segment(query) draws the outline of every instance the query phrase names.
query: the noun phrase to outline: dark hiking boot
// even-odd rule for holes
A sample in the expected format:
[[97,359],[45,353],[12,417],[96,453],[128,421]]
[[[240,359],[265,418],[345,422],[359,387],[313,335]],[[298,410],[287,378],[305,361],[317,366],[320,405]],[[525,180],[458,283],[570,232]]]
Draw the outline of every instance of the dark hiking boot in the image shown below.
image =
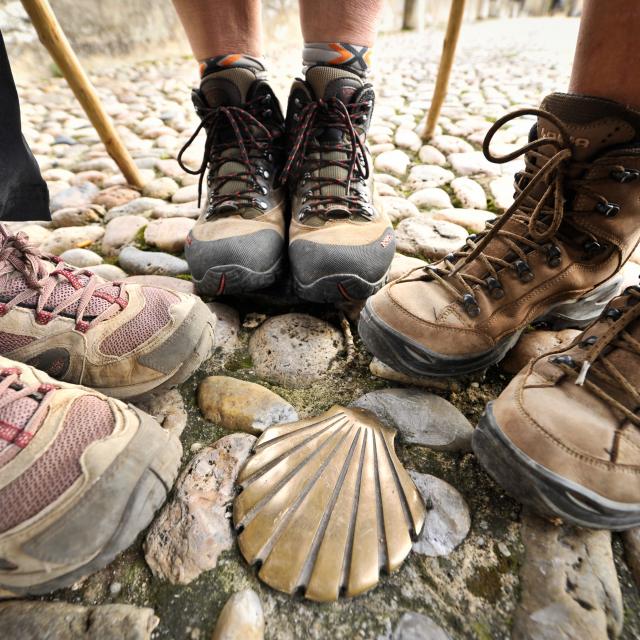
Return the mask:
[[190,173],[200,174],[200,187],[208,168],[207,198],[198,221],[189,234],[185,248],[185,254],[198,292],[209,295],[241,293],[264,288],[274,283],[284,269],[285,201],[284,190],[275,186],[283,163],[284,121],[277,98],[268,84],[260,78],[261,65],[259,69],[237,66],[204,76],[199,89],[193,91],[193,102],[202,123],[180,153],[178,160],[202,128],[206,131],[205,153],[201,167],[195,172],[181,164]]
[[389,221],[375,206],[370,154],[366,146],[366,134],[373,109],[374,93],[371,85],[365,84],[359,76],[338,68],[320,65],[308,69],[305,81],[299,79],[294,82],[290,95],[287,117],[289,156],[285,171],[291,202],[291,221],[289,231],[289,255],[295,292],[302,298],[317,302],[329,302],[364,299],[383,287],[395,249],[394,233]]

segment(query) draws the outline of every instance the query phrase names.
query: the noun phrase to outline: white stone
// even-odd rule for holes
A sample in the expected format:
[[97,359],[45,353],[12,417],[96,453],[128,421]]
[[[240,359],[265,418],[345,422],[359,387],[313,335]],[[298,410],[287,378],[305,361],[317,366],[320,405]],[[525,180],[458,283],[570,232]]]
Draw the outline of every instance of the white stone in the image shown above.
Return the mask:
[[448,158],[451,165],[456,174],[465,176],[481,174],[492,176],[497,176],[501,175],[501,171],[500,166],[489,162],[480,151],[473,151],[465,153],[451,153]]
[[407,183],[410,189],[416,191],[421,189],[441,186],[448,183],[455,178],[454,173],[449,170],[437,165],[416,165],[411,169]]
[[415,152],[419,150],[422,144],[420,137],[416,132],[411,129],[402,127],[398,127],[395,134],[394,139],[396,146],[410,150]]
[[504,176],[491,181],[489,187],[496,206],[499,210],[504,211],[510,207],[514,199],[514,185],[512,177],[508,176]]
[[211,640],[264,640],[265,620],[260,600],[256,592],[251,589],[246,589],[231,596],[223,608],[218,619]]
[[449,194],[441,188],[435,187],[430,187],[421,189],[413,193],[409,196],[409,201],[420,208],[427,209],[441,209],[453,207]]
[[385,197],[379,197],[379,203],[383,213],[386,214],[391,222],[395,223],[406,218],[420,214],[415,204],[411,201],[405,198],[398,196],[387,196]]
[[449,135],[439,135],[433,137],[430,141],[431,144],[445,154],[461,153],[473,151],[473,146],[461,138]]
[[463,208],[480,209],[486,209],[487,205],[486,195],[483,189],[477,182],[470,178],[466,177],[458,177],[450,183],[455,195],[460,202]]
[[420,162],[425,164],[443,166],[446,164],[446,156],[438,149],[431,145],[425,145],[420,148],[418,155]]
[[434,210],[429,212],[428,216],[435,220],[444,220],[463,227],[474,234],[485,230],[487,223],[495,219],[495,214],[487,211],[474,209],[448,208],[450,209]]
[[391,151],[385,151],[376,157],[374,163],[375,168],[379,171],[389,173],[401,177],[406,174],[410,161],[409,157],[403,150],[395,150]]

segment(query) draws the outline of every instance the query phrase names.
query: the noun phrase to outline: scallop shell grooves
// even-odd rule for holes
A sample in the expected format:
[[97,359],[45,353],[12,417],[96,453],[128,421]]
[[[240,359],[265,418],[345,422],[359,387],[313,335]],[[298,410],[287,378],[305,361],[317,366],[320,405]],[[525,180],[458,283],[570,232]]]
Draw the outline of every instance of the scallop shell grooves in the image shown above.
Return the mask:
[[249,564],[259,566],[259,577],[272,588],[289,593],[298,593],[316,601],[334,601],[341,595],[354,596],[370,589],[378,583],[381,570],[389,572],[398,568],[411,550],[412,542],[420,533],[425,519],[425,508],[418,490],[396,456],[393,444],[396,432],[382,425],[373,414],[365,410],[335,406],[323,415],[289,424],[273,426],[264,432],[238,478],[241,491],[235,500],[233,514],[240,550]]

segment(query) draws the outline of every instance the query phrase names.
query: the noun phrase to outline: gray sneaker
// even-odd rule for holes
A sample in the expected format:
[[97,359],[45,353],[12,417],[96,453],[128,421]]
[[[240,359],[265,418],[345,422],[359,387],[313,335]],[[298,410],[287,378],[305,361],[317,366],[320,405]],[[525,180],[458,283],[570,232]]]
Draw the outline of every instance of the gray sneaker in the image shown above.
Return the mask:
[[[274,283],[284,267],[285,209],[286,203],[284,190],[275,185],[283,162],[284,120],[278,101],[272,89],[262,78],[263,67],[256,60],[255,67],[232,67],[206,75],[192,97],[201,124],[177,157],[186,172],[200,175],[200,191],[207,168],[207,198],[198,221],[187,238],[185,253],[198,293],[216,296],[225,293],[241,293],[264,288]],[[202,128],[206,131],[205,153],[201,167],[194,171],[185,166],[181,159],[185,150],[193,141]]]

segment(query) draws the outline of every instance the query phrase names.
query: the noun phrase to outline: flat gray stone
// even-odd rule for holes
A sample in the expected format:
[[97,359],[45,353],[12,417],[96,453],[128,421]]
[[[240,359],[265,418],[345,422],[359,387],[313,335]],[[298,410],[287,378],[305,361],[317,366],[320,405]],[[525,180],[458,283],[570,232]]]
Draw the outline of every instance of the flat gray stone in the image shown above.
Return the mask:
[[99,191],[98,187],[89,181],[80,185],[72,186],[62,190],[51,196],[50,201],[50,211],[53,212],[63,208],[84,207],[88,206],[92,201],[94,197]]
[[85,606],[60,602],[20,601],[0,602],[0,626],[2,637],[7,639],[38,640],[150,640],[152,632],[159,622],[152,608],[141,608],[126,604],[114,604],[91,606]]
[[521,571],[522,598],[516,613],[512,636],[513,640],[600,640],[617,637],[621,633],[623,622],[623,603],[611,546],[611,534],[607,531],[593,531],[566,526],[557,526],[528,512],[523,519],[522,537],[525,548],[525,559]]
[[202,572],[216,567],[220,554],[234,546],[235,539],[228,513],[235,495],[235,484],[237,476],[249,455],[256,438],[250,434],[236,433],[221,438],[211,446],[200,450],[183,470],[176,483],[172,499],[163,508],[149,530],[144,545],[145,556],[147,563],[156,577],[174,584],[187,584],[199,576]]
[[419,389],[408,389],[398,388],[378,390],[368,393],[354,401],[351,406],[370,410],[387,426],[397,429],[404,442],[429,447],[435,450],[452,451],[470,451],[473,426],[458,409],[442,397]]
[[410,470],[409,473],[421,494],[427,506],[425,524],[418,540],[414,542],[412,548],[414,552],[427,556],[433,557],[449,555],[454,549],[462,543],[468,534],[471,523],[471,519],[468,505],[460,493],[448,483],[434,476]]
[[240,325],[240,320],[238,311],[230,306],[221,303],[213,302],[206,305],[216,315],[217,321],[215,327],[212,357],[219,358],[223,360],[235,351],[240,345],[239,335]]
[[127,277],[127,273],[116,265],[108,264],[101,264],[90,268],[92,272],[106,280],[111,281],[118,281]]
[[125,215],[112,219],[107,223],[102,241],[102,252],[108,256],[113,256],[118,255],[123,246],[132,244],[138,233],[142,228],[146,227],[149,222],[147,218],[137,215]]
[[156,252],[142,251],[134,247],[129,246],[124,248],[120,253],[118,259],[119,263],[124,270],[131,274],[150,275],[179,275],[189,273],[189,268],[187,262],[181,258],[160,252]]
[[333,371],[341,370],[343,363],[338,356],[343,347],[343,337],[340,331],[327,322],[306,314],[292,313],[270,318],[256,329],[249,342],[249,349],[256,375],[263,380],[290,388],[307,387],[324,378]]
[[142,398],[135,402],[136,406],[147,413],[151,415],[160,423],[162,427],[176,435],[179,439],[187,423],[187,415],[184,401],[180,393],[177,389],[165,390],[148,393]]
[[442,628],[435,623],[430,617],[416,612],[406,612],[400,619],[393,632],[392,640],[450,640],[449,637]]
[[397,250],[408,255],[430,259],[439,259],[454,251],[458,250],[463,246],[468,235],[466,229],[458,225],[442,220],[436,220],[424,213],[401,221],[396,228],[396,236]]
[[72,248],[83,248],[92,244],[101,239],[105,232],[104,228],[100,225],[86,225],[88,226],[70,227],[66,227],[55,229],[42,243],[41,248],[43,252],[58,255]]
[[87,268],[96,266],[103,263],[103,258],[96,253],[90,250],[79,248],[74,248],[61,253],[60,258],[70,265],[80,268]]
[[117,206],[109,210],[105,216],[105,223],[117,217],[127,215],[142,215],[149,216],[157,208],[166,204],[165,201],[157,198],[141,197],[128,202],[121,206]]

